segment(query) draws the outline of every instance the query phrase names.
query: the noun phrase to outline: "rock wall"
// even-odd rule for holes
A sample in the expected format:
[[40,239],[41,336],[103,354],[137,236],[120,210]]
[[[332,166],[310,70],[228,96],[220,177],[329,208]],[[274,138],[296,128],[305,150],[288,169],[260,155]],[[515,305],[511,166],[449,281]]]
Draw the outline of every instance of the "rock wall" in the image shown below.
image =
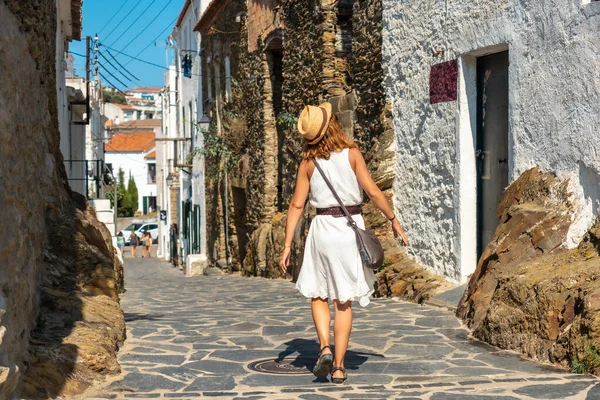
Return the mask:
[[[55,2],[23,2],[15,0],[0,1],[0,105],[0,176],[0,202],[2,206],[0,238],[0,398],[14,398],[23,388],[25,397],[46,397],[78,392],[90,383],[92,365],[99,372],[92,376],[118,371],[115,353],[125,334],[117,293],[122,289],[122,278],[108,232],[95,218],[84,199],[74,199],[67,182],[60,150],[60,137],[58,129],[55,59],[56,7]],[[104,356],[102,363],[92,357],[93,352]],[[110,320],[105,320],[99,315],[110,311]]]
[[[507,190],[498,208],[498,214],[501,222],[491,243],[486,247],[475,272],[459,305],[457,315],[465,321],[475,337],[496,346],[517,351],[535,359],[570,366],[586,358],[588,352],[600,349],[600,218],[575,249],[568,250],[568,234],[583,209],[581,202],[573,192],[573,182],[568,178],[557,178],[554,174],[544,173],[536,168],[523,173]],[[588,370],[596,373],[600,372],[600,363]]]
[[[465,193],[474,192],[475,159],[473,146],[466,146],[465,158],[458,150],[461,142],[472,143],[472,132],[469,126],[469,109],[456,101],[430,104],[429,93],[430,66],[459,58],[459,99],[468,95],[469,86],[465,81],[465,56],[483,48],[493,52],[496,45],[507,45],[509,53],[509,181],[516,179],[522,172],[536,165],[546,170],[561,173],[571,172],[578,175],[590,208],[586,221],[588,228],[593,220],[592,207],[597,215],[600,199],[597,187],[600,175],[600,143],[597,139],[600,115],[594,111],[600,99],[598,58],[600,46],[600,5],[597,1],[586,4],[579,0],[550,0],[546,2],[526,3],[516,0],[489,2],[435,2],[383,0],[383,59],[387,97],[392,101],[397,148],[397,172],[395,202],[398,208],[412,210],[402,219],[412,240],[412,251],[418,260],[435,271],[457,280],[464,280],[475,268],[475,255],[461,253],[461,249],[473,242],[472,238],[462,238],[462,232],[474,232],[475,218],[470,218],[461,226],[461,215],[475,209],[474,200],[465,203]],[[468,161],[473,164],[472,174],[464,171]]]

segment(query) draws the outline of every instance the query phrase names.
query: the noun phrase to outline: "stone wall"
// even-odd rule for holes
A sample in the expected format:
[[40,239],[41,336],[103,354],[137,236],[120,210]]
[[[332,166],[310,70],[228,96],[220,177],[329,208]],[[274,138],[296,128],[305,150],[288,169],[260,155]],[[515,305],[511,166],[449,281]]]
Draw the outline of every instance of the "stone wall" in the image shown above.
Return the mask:
[[[488,2],[435,2],[383,0],[383,57],[387,95],[394,105],[394,127],[397,145],[397,172],[395,202],[398,208],[409,210],[402,220],[412,241],[412,250],[417,259],[435,271],[457,280],[464,280],[475,269],[475,250],[462,252],[474,240],[463,233],[474,232],[475,218],[462,218],[477,207],[470,193],[474,192],[475,159],[469,120],[469,107],[460,105],[460,99],[469,95],[468,59],[465,55],[476,55],[508,47],[510,61],[509,74],[509,181],[516,179],[523,171],[536,165],[545,170],[579,175],[584,197],[590,208],[585,224],[588,228],[599,208],[600,151],[597,137],[600,115],[594,111],[600,99],[598,75],[600,4],[596,2],[585,4],[579,0],[557,0],[528,4],[515,0]],[[459,101],[429,104],[429,75],[431,65],[459,58]],[[573,241],[575,246],[585,231],[585,226]],[[461,143],[465,143],[467,154],[457,151]],[[467,171],[468,162],[473,164],[472,172]]]
[[[242,27],[239,54],[239,90],[230,107],[234,114],[239,113],[246,129],[244,145],[239,148],[240,162],[239,177],[232,176],[230,199],[234,196],[233,189],[235,185],[239,204],[230,202],[229,228],[237,233],[230,235],[229,242],[232,259],[230,270],[237,270],[236,259],[242,260],[242,274],[274,278],[281,277],[277,260],[283,246],[286,210],[293,193],[297,169],[303,155],[303,141],[296,128],[295,120],[305,105],[329,101],[347,133],[357,141],[378,186],[391,200],[395,163],[395,146],[392,124],[391,106],[385,99],[382,65],[382,0],[341,1],[337,2],[314,0],[282,0],[275,23],[255,38],[256,31],[275,11],[270,2],[250,1],[247,19]],[[381,271],[378,294],[382,296],[394,295],[415,301],[423,301],[444,285],[443,279],[425,271],[401,251],[393,238],[389,223],[371,203],[365,206],[365,219],[368,226],[377,231],[384,243],[387,269]],[[303,256],[304,242],[314,211],[306,206],[293,241],[290,274],[293,279],[297,278]],[[223,243],[223,200],[213,196],[208,205],[212,237]],[[277,103],[276,69],[272,63],[272,49],[277,49],[277,29],[283,29],[281,105]],[[224,256],[224,246],[215,246],[218,250],[213,262]],[[223,183],[213,188],[211,193],[223,193]],[[245,187],[245,200],[239,201],[241,189]],[[406,276],[416,271],[418,276],[410,279]],[[245,210],[243,217],[239,216],[238,210]],[[401,287],[399,281],[411,283]],[[239,248],[246,241],[245,249]],[[249,40],[246,48],[243,40]]]
[[[28,2],[6,0],[0,3],[0,102],[2,106],[0,113],[0,176],[0,202],[2,206],[0,240],[0,398],[13,398],[23,388],[26,397],[46,397],[78,392],[104,374],[119,372],[115,353],[125,334],[123,316],[119,306],[117,293],[123,288],[122,276],[107,229],[98,222],[84,199],[79,199],[69,190],[60,149],[60,137],[58,129],[55,59],[56,7],[55,2]],[[92,360],[91,353],[104,356],[103,361]],[[110,312],[110,318],[97,321],[104,312]],[[54,307],[61,302],[64,307]],[[43,365],[43,375],[38,375]]]
[[248,36],[248,52],[254,52],[259,50],[259,44],[262,40],[261,39],[265,37],[279,25],[278,21],[280,18],[281,13],[280,0],[248,0],[247,26]]

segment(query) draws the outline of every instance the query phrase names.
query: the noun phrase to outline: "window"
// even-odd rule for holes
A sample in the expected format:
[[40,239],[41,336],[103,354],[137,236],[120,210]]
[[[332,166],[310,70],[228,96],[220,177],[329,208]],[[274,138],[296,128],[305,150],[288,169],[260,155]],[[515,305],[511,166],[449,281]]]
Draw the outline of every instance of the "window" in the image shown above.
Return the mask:
[[154,163],[148,163],[148,183],[151,184],[155,184],[156,182],[156,164]]
[[142,112],[141,110],[137,110],[136,113],[137,113],[137,117],[136,117],[138,120],[141,119]]
[[154,117],[153,113],[146,113],[146,119],[153,119],[153,115]]

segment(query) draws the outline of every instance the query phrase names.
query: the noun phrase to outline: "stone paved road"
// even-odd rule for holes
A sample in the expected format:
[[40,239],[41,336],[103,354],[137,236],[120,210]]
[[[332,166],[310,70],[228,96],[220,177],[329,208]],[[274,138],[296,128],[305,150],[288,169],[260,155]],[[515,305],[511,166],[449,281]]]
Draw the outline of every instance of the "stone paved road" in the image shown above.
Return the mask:
[[[424,307],[391,299],[375,300],[367,309],[355,308],[355,324],[347,360],[349,380],[341,386],[318,380],[308,372],[318,352],[307,300],[298,295],[289,282],[224,275],[187,278],[166,263],[153,259],[127,259],[125,267],[127,291],[122,300],[128,327],[128,340],[119,355],[124,374],[87,392],[85,398],[156,398],[183,399],[213,397],[224,399],[427,399],[431,400],[518,399],[600,399],[600,385],[594,377],[572,375],[554,368],[519,359],[516,355],[498,350],[469,339],[466,331],[452,314],[441,309]],[[279,371],[288,373],[279,375],[251,371],[248,366],[254,360],[275,360]]]

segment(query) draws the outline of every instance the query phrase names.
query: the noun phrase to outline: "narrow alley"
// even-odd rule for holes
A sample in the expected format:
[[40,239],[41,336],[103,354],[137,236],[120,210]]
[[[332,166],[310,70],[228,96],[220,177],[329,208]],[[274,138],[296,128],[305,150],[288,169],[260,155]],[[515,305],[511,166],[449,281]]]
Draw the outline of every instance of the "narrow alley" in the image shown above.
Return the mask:
[[209,397],[248,399],[385,399],[389,398],[445,400],[452,399],[524,399],[529,398],[600,399],[600,386],[593,377],[569,374],[565,371],[523,360],[513,353],[498,350],[468,338],[468,333],[449,311],[390,299],[376,299],[365,309],[355,307],[355,324],[348,356],[349,380],[341,386],[318,380],[310,372],[318,352],[308,302],[295,292],[293,285],[287,281],[219,275],[184,278],[166,262],[155,259],[125,259],[127,290],[122,300],[127,326],[127,340],[118,357],[124,373],[99,387],[92,388],[82,398],[190,398]]

